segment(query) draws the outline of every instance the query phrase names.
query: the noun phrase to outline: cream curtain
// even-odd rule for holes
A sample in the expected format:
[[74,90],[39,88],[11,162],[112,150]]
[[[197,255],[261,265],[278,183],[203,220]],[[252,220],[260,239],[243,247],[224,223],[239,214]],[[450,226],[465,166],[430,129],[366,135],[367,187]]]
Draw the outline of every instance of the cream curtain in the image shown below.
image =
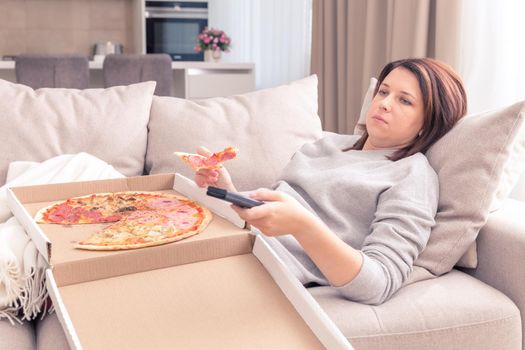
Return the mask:
[[224,30],[232,39],[232,45],[231,52],[223,55],[221,61],[226,62],[254,62],[256,67],[256,88],[261,89],[274,87],[310,75],[311,31],[311,0],[213,0],[208,2],[209,10],[209,26]]
[[457,68],[458,61],[456,31],[458,25],[460,1],[452,0],[313,0],[312,9],[312,56],[311,71],[319,76],[319,112],[325,130],[341,133],[352,133],[359,116],[361,105],[371,77],[376,77],[383,66],[390,61],[408,57],[437,57]]

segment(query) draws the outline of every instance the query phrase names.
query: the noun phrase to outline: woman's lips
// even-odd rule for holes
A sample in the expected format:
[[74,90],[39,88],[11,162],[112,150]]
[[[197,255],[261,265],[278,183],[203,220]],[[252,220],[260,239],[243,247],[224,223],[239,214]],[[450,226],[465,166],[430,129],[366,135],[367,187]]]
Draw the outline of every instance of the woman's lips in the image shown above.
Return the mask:
[[372,115],[372,119],[374,119],[378,121],[383,123],[388,124],[382,117],[378,115],[374,115],[373,117]]

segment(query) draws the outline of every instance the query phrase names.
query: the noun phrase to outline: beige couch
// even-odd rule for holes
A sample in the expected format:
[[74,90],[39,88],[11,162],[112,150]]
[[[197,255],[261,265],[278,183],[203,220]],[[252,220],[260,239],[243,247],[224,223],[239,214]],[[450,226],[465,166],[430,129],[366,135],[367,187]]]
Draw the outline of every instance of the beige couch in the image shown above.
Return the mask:
[[[346,300],[326,286],[308,289],[339,327],[356,349],[524,349],[522,338],[524,327],[520,312],[525,309],[525,276],[522,272],[525,247],[525,227],[519,214],[525,213],[525,202],[506,198],[521,169],[511,169],[509,159],[524,157],[518,143],[524,141],[522,105],[481,116],[474,123],[466,122],[427,155],[440,176],[442,196],[438,223],[427,251],[418,261],[410,281],[386,303],[378,306],[363,305]],[[126,175],[135,175],[177,171],[188,176],[190,172],[170,154],[175,150],[192,152],[199,144],[214,149],[234,145],[240,148],[239,157],[228,165],[233,178],[241,190],[271,185],[288,159],[302,144],[323,137],[317,111],[317,79],[311,77],[285,86],[229,98],[217,98],[195,102],[169,97],[152,97],[153,83],[98,90],[42,90],[35,92],[23,86],[0,81],[0,99],[12,103],[0,107],[0,125],[3,130],[18,130],[3,141],[4,152],[0,156],[0,183],[4,182],[9,162],[16,160],[42,161],[58,154],[85,151],[105,160]],[[43,319],[12,325],[6,320],[0,320],[0,349],[68,349],[59,322],[54,314]],[[484,123],[496,123],[493,135]],[[451,268],[459,261],[470,268]],[[473,244],[481,226],[476,248]],[[458,144],[464,137],[469,144]]]

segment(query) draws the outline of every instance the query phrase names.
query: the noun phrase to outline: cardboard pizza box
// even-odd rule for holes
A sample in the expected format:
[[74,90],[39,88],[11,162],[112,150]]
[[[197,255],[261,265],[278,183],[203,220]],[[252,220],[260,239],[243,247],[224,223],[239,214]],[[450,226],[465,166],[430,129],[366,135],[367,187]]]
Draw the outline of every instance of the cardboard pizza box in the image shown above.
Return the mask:
[[[9,188],[8,193],[8,204],[48,263],[47,286],[57,313],[72,349],[145,349],[205,349],[239,348],[260,349],[352,349],[350,344],[308,292],[287,269],[263,239],[252,234],[230,208],[228,203],[209,197],[191,181],[175,173],[117,179]],[[36,224],[33,218],[37,211],[52,202],[86,194],[119,191],[156,191],[182,194],[209,208],[214,214],[214,218],[202,233],[177,242],[140,249],[116,251],[87,251],[73,248],[75,242],[86,238],[104,225],[48,225]]]

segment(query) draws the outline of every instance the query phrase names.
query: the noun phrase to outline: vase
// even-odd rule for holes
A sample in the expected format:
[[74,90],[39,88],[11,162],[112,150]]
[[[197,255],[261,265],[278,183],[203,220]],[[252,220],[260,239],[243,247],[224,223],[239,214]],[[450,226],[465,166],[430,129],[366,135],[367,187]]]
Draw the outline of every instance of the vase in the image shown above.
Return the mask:
[[204,61],[207,62],[219,62],[221,58],[221,51],[219,50],[205,50],[204,53]]

